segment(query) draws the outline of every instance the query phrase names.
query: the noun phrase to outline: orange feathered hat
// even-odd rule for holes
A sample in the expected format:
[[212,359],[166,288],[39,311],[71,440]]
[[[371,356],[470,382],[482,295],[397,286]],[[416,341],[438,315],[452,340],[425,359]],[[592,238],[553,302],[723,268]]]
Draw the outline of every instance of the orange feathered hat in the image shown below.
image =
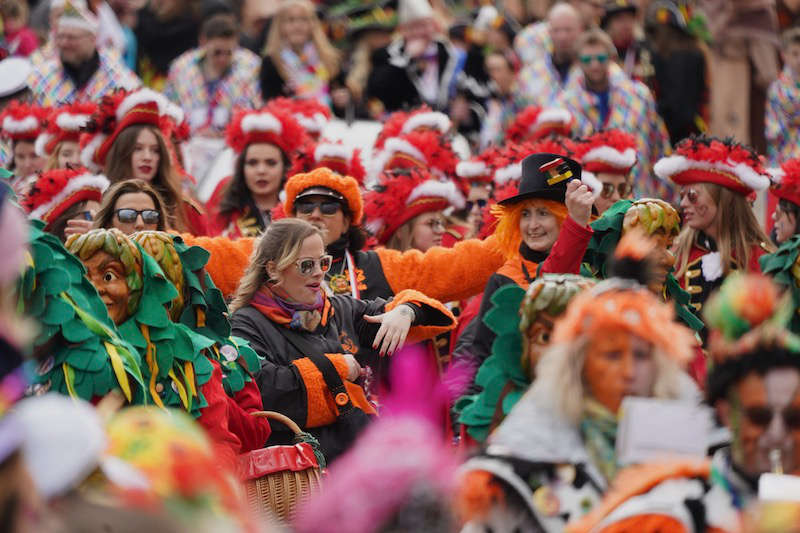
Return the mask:
[[323,187],[334,191],[343,197],[347,204],[353,225],[359,225],[362,221],[364,209],[361,193],[358,182],[353,177],[340,175],[328,168],[323,167],[314,169],[309,172],[296,174],[290,177],[287,181],[285,187],[286,198],[283,205],[285,214],[294,214],[294,203],[298,195],[310,188]]

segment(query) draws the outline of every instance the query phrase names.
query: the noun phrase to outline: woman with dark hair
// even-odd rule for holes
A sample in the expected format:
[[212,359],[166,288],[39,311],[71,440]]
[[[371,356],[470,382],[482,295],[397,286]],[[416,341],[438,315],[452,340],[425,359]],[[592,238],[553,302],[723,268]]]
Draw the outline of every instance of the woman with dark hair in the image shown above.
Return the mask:
[[279,193],[283,188],[290,165],[295,153],[307,140],[303,127],[286,111],[272,103],[258,110],[241,111],[232,120],[227,131],[227,143],[236,153],[234,176],[222,181],[208,203],[214,219],[211,223],[212,233],[229,237],[255,237],[265,230],[271,220],[271,211],[279,202]]
[[164,202],[160,194],[144,180],[134,179],[117,183],[108,189],[104,195],[94,221],[93,228],[116,228],[128,235],[140,231],[164,231],[168,229],[166,211]]
[[101,100],[98,111],[87,126],[90,135],[82,140],[81,161],[88,166],[102,168],[112,183],[130,179],[140,179],[148,182],[164,199],[167,213],[167,224],[174,229],[198,235],[207,234],[205,215],[195,203],[183,193],[181,183],[180,160],[171,139],[183,121],[183,112],[160,94],[148,89],[142,89],[131,93],[118,92]]

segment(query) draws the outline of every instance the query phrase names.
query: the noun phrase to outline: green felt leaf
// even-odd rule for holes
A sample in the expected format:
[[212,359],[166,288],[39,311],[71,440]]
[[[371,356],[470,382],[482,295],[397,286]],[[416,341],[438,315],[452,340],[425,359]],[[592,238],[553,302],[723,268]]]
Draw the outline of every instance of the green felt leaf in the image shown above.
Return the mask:
[[78,382],[84,373],[99,372],[108,362],[107,354],[95,336],[93,340],[68,350],[68,354],[66,358],[67,363],[75,369]]

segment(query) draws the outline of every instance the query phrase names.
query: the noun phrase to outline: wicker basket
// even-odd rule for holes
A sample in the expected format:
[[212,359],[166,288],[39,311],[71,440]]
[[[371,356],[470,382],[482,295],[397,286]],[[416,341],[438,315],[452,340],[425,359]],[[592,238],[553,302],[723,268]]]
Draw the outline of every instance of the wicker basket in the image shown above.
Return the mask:
[[[304,441],[298,444],[273,446],[239,455],[238,462],[240,479],[244,481],[249,505],[254,512],[261,515],[267,514],[284,521],[290,521],[296,508],[321,487],[321,471],[312,446]],[[279,413],[270,411],[252,413],[253,416],[263,417],[283,423],[298,436],[304,434],[298,425],[289,418]]]

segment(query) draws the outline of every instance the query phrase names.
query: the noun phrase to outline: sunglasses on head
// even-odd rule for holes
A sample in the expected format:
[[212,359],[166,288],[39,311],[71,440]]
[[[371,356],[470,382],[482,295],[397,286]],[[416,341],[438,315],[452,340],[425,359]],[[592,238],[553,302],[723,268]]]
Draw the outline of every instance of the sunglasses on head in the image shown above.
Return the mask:
[[748,420],[755,425],[766,429],[772,422],[775,415],[780,414],[787,429],[792,430],[800,430],[800,407],[789,407],[783,410],[774,410],[768,407],[756,406],[745,408],[743,411]]
[[158,224],[160,217],[160,212],[156,210],[151,209],[137,210],[129,208],[123,208],[115,210],[115,214],[118,220],[122,223],[134,223],[137,219],[139,215],[141,215],[143,222],[147,224]]
[[321,271],[325,273],[330,269],[332,262],[332,256],[328,255],[325,255],[317,260],[310,258],[305,258],[297,260],[296,263],[299,273],[304,276],[309,276],[313,274],[316,266],[318,265]]
[[618,192],[620,198],[625,198],[629,196],[632,191],[632,186],[627,183],[619,183],[616,187],[610,183],[603,183],[603,187],[601,192],[601,196],[607,199],[612,197],[615,190]]
[[698,200],[699,194],[696,189],[692,188],[686,189],[681,189],[679,196],[681,201],[686,197],[691,204],[695,204]]
[[471,211],[474,206],[477,204],[478,208],[482,209],[487,205],[488,201],[485,199],[479,199],[474,201],[470,200],[466,201],[466,211]]
[[584,64],[588,65],[594,60],[601,64],[605,64],[609,59],[609,54],[597,54],[593,55],[589,54],[579,55],[579,60]]
[[309,215],[313,213],[316,208],[319,208],[322,215],[329,216],[333,215],[340,211],[342,207],[338,201],[327,200],[325,201],[300,201],[295,204],[296,211],[300,214]]

